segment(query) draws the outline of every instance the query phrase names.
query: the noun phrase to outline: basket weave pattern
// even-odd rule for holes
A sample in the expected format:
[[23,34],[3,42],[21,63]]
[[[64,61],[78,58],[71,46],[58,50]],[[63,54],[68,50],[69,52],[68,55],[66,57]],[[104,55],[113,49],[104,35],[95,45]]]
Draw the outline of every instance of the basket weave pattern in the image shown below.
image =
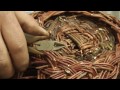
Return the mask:
[[[29,69],[25,72],[17,74],[17,78],[22,79],[74,79],[114,79],[118,78],[120,70],[120,21],[114,17],[112,16],[106,15],[100,12],[96,11],[49,11],[45,12],[35,12],[31,14],[36,20],[39,24],[41,26],[47,30],[50,34],[50,39],[58,41],[64,44],[66,46],[65,47],[59,50],[53,51],[43,51],[41,55],[31,54],[30,52],[30,57],[31,61]],[[32,74],[28,73],[32,72]]]

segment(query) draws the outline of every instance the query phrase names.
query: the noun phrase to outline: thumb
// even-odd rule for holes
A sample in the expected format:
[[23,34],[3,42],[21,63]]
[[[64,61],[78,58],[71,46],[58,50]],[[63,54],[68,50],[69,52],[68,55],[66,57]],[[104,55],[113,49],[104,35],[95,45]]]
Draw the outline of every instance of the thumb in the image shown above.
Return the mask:
[[15,11],[15,14],[24,32],[25,32],[32,35],[38,35],[45,36],[49,36],[49,34],[46,30],[39,26],[37,22],[35,21],[33,17],[22,11]]

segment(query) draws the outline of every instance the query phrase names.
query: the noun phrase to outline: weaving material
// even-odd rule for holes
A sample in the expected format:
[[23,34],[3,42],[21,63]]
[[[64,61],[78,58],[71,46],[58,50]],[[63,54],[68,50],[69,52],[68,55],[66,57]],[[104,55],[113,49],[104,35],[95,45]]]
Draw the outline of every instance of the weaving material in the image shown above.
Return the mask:
[[47,30],[50,34],[50,38],[45,41],[46,42],[51,40],[52,41],[56,41],[61,43],[65,46],[64,47],[56,49],[50,50],[42,50],[38,47],[37,49],[36,47],[36,43],[40,42],[38,40],[30,45],[34,50],[30,51],[30,65],[27,71],[20,73],[16,74],[15,78],[20,79],[115,79],[119,78],[120,70],[120,21],[114,17],[102,13],[98,11],[42,11],[40,12],[34,12],[31,14],[39,24],[42,27]]

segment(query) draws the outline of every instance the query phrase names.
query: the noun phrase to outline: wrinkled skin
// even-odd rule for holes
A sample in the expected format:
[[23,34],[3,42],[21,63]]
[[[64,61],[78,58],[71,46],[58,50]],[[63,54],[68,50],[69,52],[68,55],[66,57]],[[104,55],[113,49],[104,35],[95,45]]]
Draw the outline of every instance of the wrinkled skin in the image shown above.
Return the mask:
[[14,74],[16,72],[21,72],[26,70],[29,64],[29,56],[27,46],[26,40],[24,34],[24,32],[30,34],[34,35],[41,36],[42,39],[47,38],[49,36],[48,32],[47,32],[37,24],[33,18],[24,12],[20,11],[0,11],[0,79],[4,79],[11,78]]

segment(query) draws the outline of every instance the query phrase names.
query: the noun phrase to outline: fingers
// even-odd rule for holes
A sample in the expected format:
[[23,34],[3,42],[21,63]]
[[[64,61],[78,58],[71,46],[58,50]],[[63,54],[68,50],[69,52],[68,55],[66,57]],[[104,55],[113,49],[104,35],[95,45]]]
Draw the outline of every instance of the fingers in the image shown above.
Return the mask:
[[15,11],[15,14],[18,20],[21,25],[22,29],[23,27],[24,32],[34,35],[40,35],[45,36],[49,36],[49,34],[46,30],[39,26],[37,22],[29,15],[24,12],[20,11]]
[[11,60],[10,59],[9,55],[7,51],[7,49],[3,40],[1,33],[0,34],[0,79],[4,79],[12,77],[14,73],[14,71]]
[[5,17],[3,22],[2,23],[2,29],[1,31],[4,38],[4,40],[10,53],[12,60],[14,66],[16,70],[21,71],[27,70],[25,69],[28,67],[29,61],[29,57],[28,53],[27,46],[26,42],[25,37],[21,28],[17,20],[15,14],[14,16],[14,12],[9,13],[6,17]]

